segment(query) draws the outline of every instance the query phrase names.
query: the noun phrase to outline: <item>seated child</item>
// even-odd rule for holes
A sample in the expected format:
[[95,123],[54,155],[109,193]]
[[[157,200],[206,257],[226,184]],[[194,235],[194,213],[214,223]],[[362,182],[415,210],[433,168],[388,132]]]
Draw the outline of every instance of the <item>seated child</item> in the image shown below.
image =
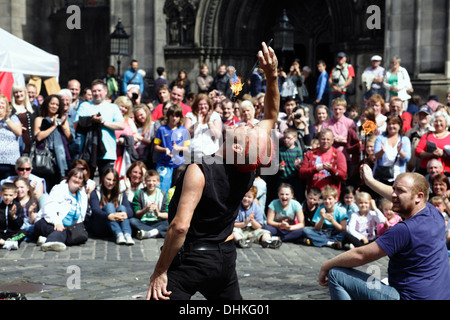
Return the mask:
[[357,204],[355,203],[355,199],[356,195],[355,188],[352,186],[344,186],[341,192],[341,200],[337,205],[342,207],[346,209],[347,215],[349,219],[348,224],[351,219],[353,213],[359,211]]
[[372,198],[371,195],[365,192],[359,192],[356,198],[356,203],[358,207],[359,211],[353,213],[350,219],[348,227],[348,231],[351,235],[355,237],[360,241],[363,246],[373,241],[377,238],[376,229],[378,224],[385,224],[386,219],[382,212],[377,208],[375,202]]
[[395,225],[403,219],[396,213],[392,210],[392,202],[386,199],[382,199],[381,198],[379,207],[385,217],[386,218],[384,223],[380,224],[377,225],[377,234],[379,238],[382,235],[389,229]]
[[[32,234],[34,230],[34,223],[36,216],[40,209],[38,200],[35,197],[33,191],[31,187],[28,179],[24,177],[18,177],[14,182],[17,188],[17,201],[20,203],[23,210],[23,214],[24,220],[21,229],[25,232],[27,236]],[[27,238],[26,241],[31,240],[30,238]]]
[[306,196],[306,200],[302,203],[302,207],[305,221],[305,226],[308,227],[314,227],[315,224],[312,221],[314,215],[320,203],[321,193],[320,189],[316,188],[311,188],[307,194]]
[[265,248],[271,248],[275,249],[280,247],[282,243],[281,240],[272,240],[272,234],[267,230],[263,229],[264,222],[262,210],[255,200],[258,192],[256,187],[253,185],[245,195],[239,208],[239,212],[234,225],[234,238],[237,246],[241,248],[246,248],[250,247],[252,242],[259,243]]
[[336,205],[338,201],[338,191],[333,187],[328,185],[323,188],[321,195],[323,203],[316,211],[312,220],[315,224],[314,227],[305,227],[303,230],[304,236],[313,246],[320,247],[326,246],[338,249],[342,249],[342,242],[345,238],[346,234],[348,216],[345,209]]
[[295,242],[300,240],[303,234],[304,222],[304,217],[301,204],[296,200],[294,198],[294,189],[288,184],[282,183],[278,189],[278,199],[273,200],[270,204],[268,208],[267,221],[267,225],[264,226],[264,229],[269,230],[272,235],[277,236],[284,242]]
[[144,180],[145,186],[147,187],[136,192],[132,205],[135,216],[130,219],[131,226],[134,232],[137,232],[137,238],[141,240],[151,238],[155,238],[158,236],[165,237],[169,225],[168,222],[168,213],[167,209],[168,203],[166,193],[161,190],[158,186],[160,183],[160,178],[159,173],[155,170],[150,170],[145,173]]
[[446,222],[446,226],[448,221],[448,216],[446,212],[446,206],[444,200],[441,196],[433,196],[429,201],[432,205],[436,207],[442,214]]
[[2,200],[0,204],[0,245],[3,249],[12,250],[18,250],[20,242],[24,240],[26,236],[24,231],[21,228],[23,224],[23,210],[18,200],[16,199],[17,195],[17,187],[12,183],[4,183],[2,186]]

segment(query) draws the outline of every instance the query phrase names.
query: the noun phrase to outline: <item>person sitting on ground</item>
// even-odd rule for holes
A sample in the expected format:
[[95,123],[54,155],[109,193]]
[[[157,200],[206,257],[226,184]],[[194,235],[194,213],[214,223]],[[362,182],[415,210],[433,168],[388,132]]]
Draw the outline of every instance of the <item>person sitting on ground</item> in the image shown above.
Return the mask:
[[88,200],[87,195],[83,188],[85,179],[84,170],[76,168],[69,171],[67,181],[63,181],[52,189],[45,205],[39,212],[36,218],[35,229],[34,228],[33,238],[38,239],[37,244],[41,246],[42,251],[56,251],[58,252],[66,250],[66,244],[67,236],[66,227],[71,226],[75,224],[84,222],[87,214]]
[[21,241],[25,240],[25,235],[21,228],[23,224],[23,211],[21,206],[17,199],[17,187],[12,183],[6,183],[1,186],[2,194],[0,206],[0,245],[3,249],[12,250],[17,250]]
[[7,182],[13,183],[16,178],[22,177],[26,178],[30,183],[34,195],[38,200],[41,207],[45,205],[46,200],[48,197],[46,182],[46,180],[31,173],[33,169],[32,166],[32,162],[30,158],[26,156],[23,156],[16,160],[15,170],[17,174],[16,176],[11,176],[1,181],[0,184],[3,184]]
[[132,203],[135,195],[138,190],[145,188],[144,182],[144,178],[145,174],[148,170],[146,165],[141,161],[137,161],[132,163],[132,164],[128,169],[125,178],[120,180],[120,190],[126,192],[129,202]]
[[312,220],[315,224],[314,228],[310,227],[303,228],[304,237],[307,242],[308,238],[311,244],[317,247],[321,247],[325,246],[332,247],[336,249],[342,249],[342,242],[345,238],[346,234],[348,217],[345,209],[336,205],[339,199],[338,192],[334,187],[328,185],[323,188],[321,195],[324,204],[318,208]]
[[130,219],[134,214],[125,192],[120,191],[118,174],[114,168],[107,168],[101,178],[101,184],[97,187],[95,191],[91,193],[90,202],[92,213],[90,220],[90,231],[95,235],[105,237],[113,235],[118,245],[123,244],[132,245],[136,244],[132,238],[132,231],[130,223]]
[[[21,177],[15,180],[14,183],[17,188],[17,199],[22,207],[24,220],[21,228],[25,233],[28,236],[33,233],[36,216],[40,209],[39,204],[33,193],[28,179]],[[26,241],[30,238],[27,238]]]
[[357,246],[366,245],[372,242],[377,238],[376,229],[378,224],[384,224],[386,219],[381,211],[377,207],[375,202],[372,198],[369,193],[363,192],[359,192],[356,197],[356,203],[359,211],[352,213],[348,227],[348,232],[359,240],[361,244],[359,242]]
[[92,191],[96,190],[96,183],[94,180],[90,179],[90,168],[88,163],[83,159],[76,159],[72,162],[71,167],[71,169],[78,168],[82,169],[84,171],[85,175],[85,191],[88,196],[89,197]]
[[155,170],[148,170],[145,175],[144,180],[146,188],[139,190],[136,194],[132,203],[135,216],[130,219],[132,228],[135,233],[137,233],[137,238],[141,240],[160,236],[164,238],[167,232],[168,226],[168,216],[167,207],[168,203],[166,193],[161,190],[158,186],[160,183],[160,178],[159,173]]
[[305,223],[305,227],[314,227],[315,224],[312,221],[314,215],[321,202],[321,193],[320,189],[316,188],[311,188],[306,195],[306,200],[302,203],[302,207],[304,215]]
[[263,227],[273,235],[280,237],[281,241],[286,242],[294,242],[298,240],[302,237],[304,225],[304,217],[302,207],[298,201],[294,199],[294,189],[288,184],[282,183],[278,189],[278,199],[274,200],[269,204],[267,216],[267,224]]
[[[393,186],[386,185],[374,179],[370,166],[364,165],[360,170],[366,184],[379,194],[393,203],[393,210],[405,218],[405,221],[400,222],[375,241],[367,245],[346,252],[323,263],[318,275],[319,285],[329,287],[331,299],[336,300],[349,300],[354,299],[365,300],[450,300],[450,292],[448,285],[450,281],[450,270],[445,235],[445,222],[441,213],[427,201],[429,196],[429,186],[424,176],[416,173],[404,173],[397,176]],[[374,278],[373,274],[369,274],[353,269],[380,259],[389,255],[388,285]]]
[[281,240],[272,240],[271,232],[263,228],[264,222],[262,210],[255,201],[258,191],[256,187],[253,185],[245,195],[241,202],[241,207],[240,205],[238,216],[235,221],[233,233],[234,235],[234,240],[239,248],[247,248],[251,247],[252,242],[261,244],[263,248],[271,248],[275,249],[280,247],[282,243]]

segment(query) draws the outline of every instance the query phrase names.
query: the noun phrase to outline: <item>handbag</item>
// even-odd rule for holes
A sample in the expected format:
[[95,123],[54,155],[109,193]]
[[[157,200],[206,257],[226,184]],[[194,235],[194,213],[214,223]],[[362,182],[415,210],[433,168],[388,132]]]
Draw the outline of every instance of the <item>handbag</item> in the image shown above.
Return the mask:
[[427,140],[426,147],[426,152],[431,153],[432,153],[437,149],[437,145],[434,143],[429,141],[428,138],[430,133],[427,133],[426,140]]
[[384,181],[388,181],[394,178],[394,167],[399,158],[399,155],[398,152],[394,162],[391,166],[381,166],[377,164],[377,166],[374,173],[374,177],[380,180]]
[[44,147],[41,151],[37,147],[37,142],[38,141],[34,140],[31,147],[30,152],[30,157],[34,174],[40,177],[46,177],[54,175],[56,172],[56,167],[55,158],[53,154],[47,145],[46,140],[44,143]]
[[394,178],[394,166],[380,166],[378,164],[375,170],[374,177],[380,180],[384,180],[387,181]]
[[85,227],[83,222],[79,223],[77,223],[72,225],[65,228],[66,230],[67,237],[66,242],[66,244],[70,246],[83,244],[87,242],[88,238],[88,234]]

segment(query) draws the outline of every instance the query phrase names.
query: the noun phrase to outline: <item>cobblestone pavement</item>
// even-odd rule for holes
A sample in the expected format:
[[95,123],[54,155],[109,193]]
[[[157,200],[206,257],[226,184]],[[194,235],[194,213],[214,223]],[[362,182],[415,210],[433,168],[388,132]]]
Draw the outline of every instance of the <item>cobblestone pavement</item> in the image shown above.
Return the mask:
[[[111,241],[90,238],[86,245],[68,248],[65,252],[43,252],[33,243],[22,243],[18,251],[0,250],[0,291],[12,291],[25,293],[28,300],[136,300],[145,297],[149,282],[149,278],[159,255],[159,249],[163,243],[163,239],[136,240],[135,246],[120,246]],[[250,249],[238,249],[237,271],[244,300],[329,300],[328,290],[318,285],[317,279],[318,271],[322,262],[342,252],[327,248],[321,248],[285,243],[278,249],[264,249],[255,244]],[[381,278],[386,277],[388,258],[384,258],[373,263],[380,272]],[[194,295],[193,300],[204,300],[203,295]],[[366,266],[362,270],[368,271]]]

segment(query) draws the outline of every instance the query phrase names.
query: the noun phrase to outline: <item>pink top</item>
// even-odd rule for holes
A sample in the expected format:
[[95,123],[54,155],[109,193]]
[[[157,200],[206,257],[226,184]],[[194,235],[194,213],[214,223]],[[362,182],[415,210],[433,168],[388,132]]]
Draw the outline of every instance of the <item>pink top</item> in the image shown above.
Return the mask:
[[[377,232],[378,238],[388,230],[388,227],[387,229],[384,223],[382,224],[377,224]],[[391,227],[402,221],[402,218],[398,215],[397,214],[393,217],[393,221],[387,220],[389,227]]]

